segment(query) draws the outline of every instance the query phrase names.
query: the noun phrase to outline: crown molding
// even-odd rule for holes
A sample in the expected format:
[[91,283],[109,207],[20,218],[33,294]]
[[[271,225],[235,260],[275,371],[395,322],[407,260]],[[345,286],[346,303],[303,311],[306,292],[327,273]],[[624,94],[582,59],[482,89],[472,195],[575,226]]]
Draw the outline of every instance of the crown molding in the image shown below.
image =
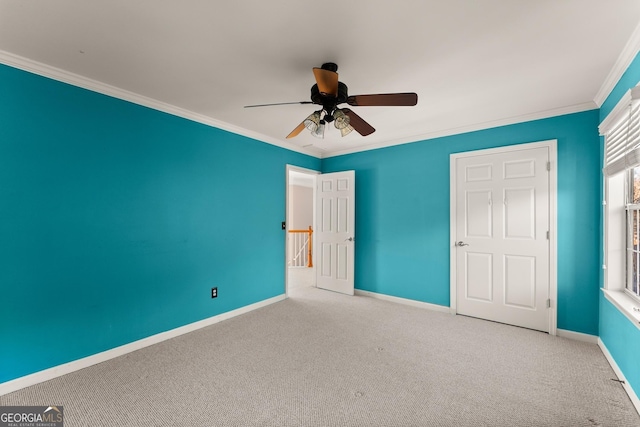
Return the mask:
[[637,103],[637,100],[640,99],[640,86],[636,86],[628,90],[622,98],[621,98],[613,109],[602,122],[599,126],[599,134],[603,136],[607,135],[612,128],[621,120],[625,117],[628,117],[628,107],[633,103]]
[[[154,99],[51,66],[1,50],[0,51],[0,63],[38,75],[136,104],[223,130],[282,148],[321,159],[397,145],[412,143],[420,141],[476,131],[523,122],[590,110],[599,106],[592,102],[530,114],[503,119],[436,131],[424,134],[420,134],[342,150],[328,152],[310,146],[302,147],[282,141],[272,137],[237,126]],[[638,39],[638,45],[640,48],[640,31],[635,32],[633,37]]]
[[589,102],[571,106],[559,108],[523,115],[460,127],[445,129],[429,133],[412,136],[401,139],[391,140],[365,146],[326,153],[322,158],[332,157],[349,154],[392,146],[413,143],[443,137],[484,130],[504,126],[569,114],[577,113],[592,110],[598,108],[594,102]]
[[320,158],[320,151],[301,147],[255,132],[197,113],[151,98],[98,81],[26,58],[0,49],[0,63],[15,68],[68,84],[129,102],[163,112],[189,120],[230,132],[292,151],[308,155],[313,157]]
[[628,68],[640,50],[640,24],[638,24],[616,61],[614,65],[594,98],[594,102],[597,104],[598,108],[601,107],[624,73]]

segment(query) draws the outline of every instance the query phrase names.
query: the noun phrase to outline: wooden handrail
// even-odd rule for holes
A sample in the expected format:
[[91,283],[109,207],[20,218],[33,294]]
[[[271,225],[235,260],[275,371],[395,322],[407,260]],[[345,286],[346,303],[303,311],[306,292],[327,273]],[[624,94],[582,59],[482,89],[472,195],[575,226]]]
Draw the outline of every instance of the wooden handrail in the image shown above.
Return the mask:
[[313,231],[312,226],[309,226],[308,230],[288,230],[289,233],[307,233],[309,238],[308,245],[308,263],[307,267],[313,267],[312,256],[312,235]]

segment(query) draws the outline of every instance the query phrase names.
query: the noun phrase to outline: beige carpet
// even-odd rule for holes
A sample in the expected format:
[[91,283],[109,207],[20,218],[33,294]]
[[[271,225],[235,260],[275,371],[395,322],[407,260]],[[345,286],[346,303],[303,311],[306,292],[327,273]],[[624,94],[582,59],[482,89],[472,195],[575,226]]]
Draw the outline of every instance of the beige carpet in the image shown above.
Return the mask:
[[640,426],[640,420],[632,405],[597,346],[509,326],[405,306],[366,297],[349,297],[309,287],[294,290],[290,299],[86,369],[0,397],[0,405],[64,405],[65,426],[449,426]]

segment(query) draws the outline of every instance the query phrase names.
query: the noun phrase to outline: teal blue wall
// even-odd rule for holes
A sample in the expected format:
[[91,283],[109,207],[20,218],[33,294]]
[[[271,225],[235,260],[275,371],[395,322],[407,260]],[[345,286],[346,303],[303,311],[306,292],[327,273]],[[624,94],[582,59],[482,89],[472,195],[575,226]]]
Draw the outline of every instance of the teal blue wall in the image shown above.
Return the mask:
[[[445,306],[449,306],[449,154],[459,152],[553,139],[558,139],[558,328],[601,336],[633,384],[640,384],[640,376],[625,361],[623,342],[640,342],[638,330],[615,326],[625,321],[606,300],[599,299],[601,236],[600,185],[601,143],[596,126],[627,89],[640,81],[640,61],[636,58],[601,109],[320,160],[227,132],[0,65],[0,304],[0,383],[284,293],[284,236],[279,226],[284,217],[284,180],[286,163],[327,172],[355,168],[357,184],[356,288]],[[209,299],[210,286],[219,286],[220,298]]]
[[[636,357],[640,352],[640,330],[628,319],[610,302],[602,294],[600,298],[599,329],[600,338],[607,348],[628,382],[634,390],[636,395],[640,395],[640,366]],[[629,89],[636,86],[640,81],[640,55],[638,53],[600,109],[600,121],[604,120],[611,111]],[[601,274],[601,286],[604,286],[603,278]]]
[[[284,235],[279,224],[285,219],[285,164],[320,170],[320,160],[170,115],[0,65],[0,383],[105,350],[284,293]],[[211,300],[210,287],[219,286],[219,298]]]
[[598,136],[598,110],[578,113],[408,144],[324,159],[322,167],[324,172],[352,169],[356,171],[356,288],[364,290],[446,306],[450,303],[449,259],[450,255],[449,212],[450,200],[449,177],[449,157],[452,153],[554,139],[558,142],[558,328],[597,335],[598,324],[600,197],[596,189],[600,184],[600,140]]
[[638,362],[638,354],[640,354],[640,332],[637,327],[610,302],[602,294],[600,297],[600,337],[619,367],[628,383],[634,390],[637,395],[640,391],[640,365]]

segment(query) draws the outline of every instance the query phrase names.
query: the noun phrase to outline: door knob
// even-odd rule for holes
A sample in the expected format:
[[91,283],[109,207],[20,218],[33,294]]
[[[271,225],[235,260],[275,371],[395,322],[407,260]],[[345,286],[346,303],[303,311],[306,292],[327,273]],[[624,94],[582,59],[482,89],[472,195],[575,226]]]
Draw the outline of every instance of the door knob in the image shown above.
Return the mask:
[[350,238],[345,239],[345,241],[350,241],[352,242],[356,240],[352,237],[348,237]]
[[459,241],[455,243],[455,246],[461,247],[464,246],[468,246],[469,244],[463,242],[463,241]]

